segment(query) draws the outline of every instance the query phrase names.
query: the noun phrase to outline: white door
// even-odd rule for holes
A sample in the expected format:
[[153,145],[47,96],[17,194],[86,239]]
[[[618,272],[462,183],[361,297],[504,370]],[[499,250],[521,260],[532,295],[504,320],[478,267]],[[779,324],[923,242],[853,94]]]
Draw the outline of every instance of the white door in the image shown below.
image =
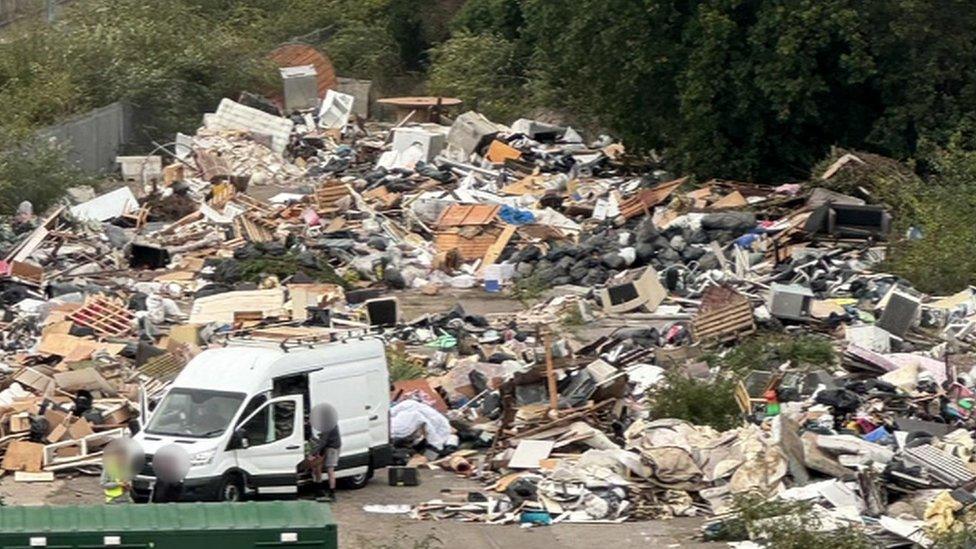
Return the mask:
[[297,493],[297,467],[304,458],[303,404],[301,395],[289,395],[269,400],[241,423],[237,429],[239,446],[235,451],[238,467],[247,472],[251,485],[256,487],[260,494]]
[[367,374],[353,374],[345,375],[325,369],[310,373],[309,379],[312,407],[319,403],[328,403],[337,411],[338,425],[342,444],[338,469],[346,470],[355,469],[352,474],[358,474],[365,471],[369,461],[370,433],[370,416],[376,414],[375,406],[370,402]]
[[384,373],[377,371],[368,373],[369,399],[367,406],[370,436],[370,446],[374,447],[389,444],[389,398],[390,392],[388,378]]

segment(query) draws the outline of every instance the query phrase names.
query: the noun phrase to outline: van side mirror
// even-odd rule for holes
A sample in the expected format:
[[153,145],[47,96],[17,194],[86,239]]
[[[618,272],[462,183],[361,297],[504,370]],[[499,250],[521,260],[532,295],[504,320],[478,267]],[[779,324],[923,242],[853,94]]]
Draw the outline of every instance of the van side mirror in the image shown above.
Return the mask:
[[249,447],[249,442],[246,435],[245,431],[242,429],[237,429],[233,432],[230,443],[231,449],[245,449]]

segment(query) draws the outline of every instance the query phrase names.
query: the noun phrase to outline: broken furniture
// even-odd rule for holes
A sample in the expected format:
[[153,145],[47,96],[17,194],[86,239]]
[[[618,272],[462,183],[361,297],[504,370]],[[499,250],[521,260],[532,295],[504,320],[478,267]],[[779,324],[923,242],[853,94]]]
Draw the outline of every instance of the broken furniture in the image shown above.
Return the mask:
[[650,312],[654,311],[667,295],[667,291],[659,281],[658,273],[650,266],[640,270],[626,272],[608,282],[606,286],[598,291],[605,313],[620,313],[634,310],[643,306]]

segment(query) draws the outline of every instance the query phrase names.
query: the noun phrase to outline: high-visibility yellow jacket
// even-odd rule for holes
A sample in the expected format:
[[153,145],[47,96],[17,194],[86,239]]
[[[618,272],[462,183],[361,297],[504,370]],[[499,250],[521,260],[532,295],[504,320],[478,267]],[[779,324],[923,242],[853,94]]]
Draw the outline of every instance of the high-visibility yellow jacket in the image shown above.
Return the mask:
[[102,485],[106,503],[111,503],[116,499],[125,495],[124,482],[120,473],[119,467],[109,461],[104,463],[101,478],[101,484]]

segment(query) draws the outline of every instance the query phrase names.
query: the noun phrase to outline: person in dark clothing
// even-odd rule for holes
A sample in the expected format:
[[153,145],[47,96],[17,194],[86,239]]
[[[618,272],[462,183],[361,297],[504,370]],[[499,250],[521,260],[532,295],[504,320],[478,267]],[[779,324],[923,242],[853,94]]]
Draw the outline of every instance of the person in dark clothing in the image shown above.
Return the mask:
[[335,410],[329,404],[322,404],[315,407],[311,416],[312,427],[317,432],[309,441],[309,448],[307,460],[318,493],[324,495],[322,488],[322,474],[324,468],[328,476],[328,492],[326,498],[330,501],[336,501],[335,489],[336,485],[335,469],[337,465],[341,446],[341,439]]
[[152,465],[156,479],[152,489],[150,500],[153,503],[166,503],[177,502],[182,499],[185,479],[190,467],[190,458],[184,449],[173,444],[169,444],[159,449],[152,460]]
[[153,503],[173,503],[181,501],[183,490],[183,482],[174,483],[158,480],[154,484],[150,501]]

